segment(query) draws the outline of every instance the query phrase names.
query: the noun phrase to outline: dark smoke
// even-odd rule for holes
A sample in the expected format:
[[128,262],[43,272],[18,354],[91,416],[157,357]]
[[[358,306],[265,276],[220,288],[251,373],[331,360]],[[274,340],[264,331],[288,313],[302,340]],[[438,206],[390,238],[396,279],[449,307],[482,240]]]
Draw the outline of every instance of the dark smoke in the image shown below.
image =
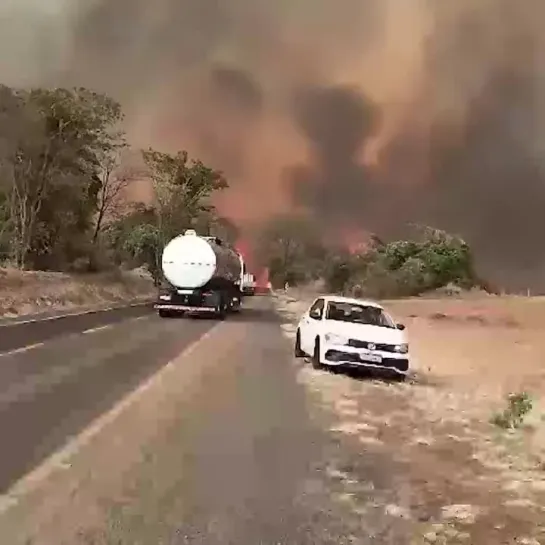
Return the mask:
[[[542,94],[545,90],[539,64],[540,58],[545,52],[544,42],[532,27],[531,17],[545,16],[545,6],[531,1],[524,4],[516,4],[499,0],[496,4],[497,25],[495,31],[501,38],[493,43],[487,12],[470,12],[450,33],[438,33],[428,45],[429,70],[435,83],[453,89],[457,80],[472,92],[466,104],[465,123],[455,132],[449,124],[438,121],[431,131],[429,158],[429,180],[422,201],[431,206],[425,215],[441,226],[462,233],[473,246],[486,273],[504,284],[522,288],[529,285],[545,288],[545,247],[542,242],[545,231],[545,157],[539,147],[544,135]],[[414,214],[421,213],[417,206]]]
[[436,183],[432,190],[437,196],[437,216],[448,226],[463,229],[486,259],[497,262],[508,254],[512,262],[522,267],[538,266],[545,254],[541,249],[545,223],[545,179],[541,157],[537,157],[528,145],[529,140],[538,138],[532,106],[532,86],[526,76],[509,73],[500,73],[489,81],[480,95],[470,104],[468,112],[471,121],[465,128],[455,148],[441,144],[441,139],[437,138],[433,150],[432,176]]
[[[545,156],[543,112],[544,78],[537,69],[545,51],[544,44],[529,27],[527,7],[516,8],[500,0],[497,5],[495,26],[490,27],[490,10],[468,11],[452,26],[451,14],[437,9],[436,31],[426,44],[428,85],[414,106],[417,113],[406,117],[410,124],[401,128],[381,153],[379,169],[361,164],[359,153],[380,129],[377,109],[360,92],[341,88],[316,89],[297,98],[294,118],[312,149],[312,164],[306,168],[299,166],[288,171],[294,198],[314,211],[326,227],[361,226],[382,236],[401,236],[409,230],[408,223],[428,223],[461,234],[473,247],[484,272],[503,285],[520,288],[530,285],[545,290],[545,247],[542,242],[545,231]],[[538,9],[545,15],[545,6]],[[405,185],[407,179],[416,183]]]
[[360,162],[359,153],[379,127],[379,113],[377,107],[357,89],[349,87],[311,88],[297,94],[293,106],[294,119],[301,132],[308,138],[311,150],[312,164],[306,168],[300,165],[287,170],[286,175],[291,186],[296,203],[310,207],[319,217],[325,228],[349,227],[355,225],[365,225],[371,228],[374,223],[372,217],[380,192],[372,171]]
[[[75,26],[72,56],[74,60],[68,67],[68,78],[89,79],[91,84],[99,79],[102,86],[110,87],[109,91],[117,95],[153,91],[165,81],[171,82],[183,77],[188,69],[208,62],[211,55],[226,39],[233,26],[228,9],[218,0],[203,0],[198,2],[169,0],[158,0],[153,7],[147,0],[111,0],[96,2],[78,18]],[[77,61],[86,61],[80,66]],[[121,99],[130,99],[125,95]]]
[[[131,141],[138,147],[152,146],[173,151],[182,148],[224,170],[233,187],[221,210],[237,221],[261,221],[294,205],[303,205],[318,217],[325,231],[341,231],[346,227],[374,231],[385,236],[403,236],[408,223],[429,223],[460,233],[473,245],[487,272],[508,285],[545,285],[545,248],[539,239],[544,231],[545,141],[545,3],[541,0],[348,0],[338,3],[327,0],[277,0],[198,0],[23,0],[0,4],[0,48],[17,52],[0,58],[0,76],[9,85],[85,85],[111,94],[123,102]],[[376,162],[370,162],[366,152],[377,147]]]
[[211,69],[210,85],[214,96],[216,100],[223,108],[239,115],[256,116],[261,113],[263,106],[263,95],[259,83],[255,81],[252,75],[241,70],[226,66],[218,66]]
[[208,74],[207,88],[209,92],[201,97],[207,105],[205,109],[197,109],[179,120],[180,124],[187,124],[194,128],[193,138],[198,144],[200,149],[206,150],[211,160],[228,171],[230,176],[236,178],[244,177],[246,152],[243,142],[247,136],[247,132],[257,123],[263,110],[263,92],[259,84],[250,73],[237,68],[226,66],[212,66]]

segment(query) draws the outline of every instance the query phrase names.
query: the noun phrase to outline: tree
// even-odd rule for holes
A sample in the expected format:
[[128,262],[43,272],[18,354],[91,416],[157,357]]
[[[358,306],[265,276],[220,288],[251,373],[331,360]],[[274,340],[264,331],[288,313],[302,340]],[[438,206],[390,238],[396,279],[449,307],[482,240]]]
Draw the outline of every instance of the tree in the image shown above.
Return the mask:
[[38,110],[29,103],[27,94],[23,91],[14,90],[2,85],[0,92],[0,109],[1,113],[0,126],[0,153],[2,204],[2,233],[4,240],[9,239],[9,247],[16,264],[21,266],[30,244],[30,233],[36,219],[37,211],[43,190],[43,176],[38,180],[34,174],[39,164],[39,152],[45,143],[44,133],[45,129],[44,119],[40,115]]
[[208,212],[203,212],[197,220],[193,224],[193,226],[199,234],[204,234],[217,237],[223,241],[231,245],[235,245],[240,236],[240,231],[237,225],[233,221],[226,217],[217,214],[215,209]]
[[[92,248],[96,240],[90,234],[95,232],[99,232],[106,216],[111,210],[118,196],[117,189],[125,183],[113,177],[113,168],[116,164],[121,150],[126,146],[124,134],[120,127],[123,117],[120,105],[109,97],[86,89],[75,89],[66,94],[61,91],[60,97],[68,101],[72,123],[75,129],[66,145],[66,151],[70,153],[79,167],[70,179],[57,179],[50,197],[44,203],[40,217],[44,232],[49,234],[49,239],[38,254],[44,254],[49,260],[49,267],[80,259],[94,265],[94,252]],[[101,214],[98,231],[96,229],[98,215]],[[43,265],[48,266],[43,257],[39,260]],[[66,203],[66,206],[59,208],[59,203]]]
[[126,243],[133,236],[132,233],[143,225],[148,225],[156,228],[156,213],[154,207],[145,205],[142,203],[134,203],[127,206],[123,214],[113,220],[104,227],[103,236],[103,241],[106,252],[108,252],[113,263],[119,265],[124,263],[136,261],[139,265],[143,263],[140,255],[134,251],[134,238],[132,243]]
[[[35,259],[59,250],[59,244],[65,245],[68,235],[76,232],[80,234],[87,230],[94,210],[100,185],[100,157],[111,150],[119,135],[118,125],[123,118],[119,104],[107,96],[82,88],[68,90],[60,88],[11,91],[12,117],[21,128],[11,139],[11,145],[4,148],[2,159],[4,185],[3,189],[9,209],[9,229],[11,237],[11,250],[16,266],[24,268],[28,263],[30,253]],[[82,244],[78,242],[73,246],[77,249]]]
[[143,158],[152,180],[156,198],[156,209],[158,225],[162,246],[172,237],[186,229],[193,226],[202,215],[215,213],[215,209],[211,202],[212,195],[217,191],[225,189],[229,186],[222,173],[207,166],[199,160],[190,160],[187,151],[181,151],[174,155],[149,149],[143,152]]
[[124,243],[125,250],[137,260],[141,264],[146,266],[154,281],[155,285],[159,285],[161,277],[161,266],[160,259],[161,255],[160,248],[161,235],[157,226],[148,224],[143,224],[138,226],[129,233]]
[[324,272],[323,277],[328,291],[339,293],[343,293],[350,282],[357,274],[358,257],[351,254],[346,250],[340,249],[332,255],[330,255],[324,268]]
[[379,242],[372,248],[359,255],[350,255],[343,259],[331,260],[331,267],[326,280],[331,289],[351,292],[358,286],[369,295],[378,297],[415,295],[453,283],[466,289],[480,283],[474,271],[472,255],[467,244],[460,238],[437,229],[424,227],[419,229],[419,236],[412,240],[398,240],[387,243]]
[[213,193],[228,186],[222,174],[198,160],[190,160],[186,151],[173,155],[152,150],[142,153],[147,173],[151,174],[157,199],[153,207],[142,210],[131,210],[123,198],[124,190],[134,175],[122,162],[127,145],[121,125],[123,117],[120,105],[108,96],[84,88],[66,89],[12,89],[0,85],[0,259],[5,260],[9,257],[19,268],[64,269],[84,267],[94,269],[112,262],[118,264],[146,258],[152,268],[158,268],[157,253],[151,262],[147,245],[154,241],[158,253],[168,239],[190,226],[203,225],[203,230],[226,239],[234,239],[238,233],[235,225],[218,215],[212,203]]
[[318,231],[310,220],[304,216],[292,215],[282,215],[274,218],[264,228],[259,238],[257,256],[262,265],[267,267],[269,271],[269,276],[273,285],[281,286],[287,283],[296,284],[305,280],[315,279],[321,276],[326,259],[326,251],[317,235]]
[[124,193],[132,178],[132,172],[120,169],[122,153],[127,147],[127,145],[124,134],[120,134],[117,141],[113,141],[108,149],[103,150],[98,157],[100,168],[98,175],[98,188],[96,202],[96,213],[95,224],[92,237],[93,246],[97,244],[99,236],[107,220],[112,219],[118,215],[123,205],[122,198]]
[[450,283],[455,283],[463,287],[472,287],[477,281],[472,253],[467,243],[461,238],[438,229],[427,227],[423,231],[423,240],[420,244],[420,251],[418,257],[425,263],[426,272],[432,277],[433,288],[444,286]]

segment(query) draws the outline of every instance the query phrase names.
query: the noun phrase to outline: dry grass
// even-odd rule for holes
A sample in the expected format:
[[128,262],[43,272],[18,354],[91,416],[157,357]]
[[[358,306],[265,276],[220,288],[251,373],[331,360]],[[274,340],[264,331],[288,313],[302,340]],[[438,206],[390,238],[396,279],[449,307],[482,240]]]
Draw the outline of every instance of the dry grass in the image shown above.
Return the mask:
[[392,313],[401,321],[406,323],[415,352],[416,362],[420,370],[463,387],[479,390],[483,395],[501,397],[513,390],[531,390],[541,398],[545,393],[545,337],[542,332],[545,325],[545,299],[517,297],[495,297],[475,300],[410,300],[385,302]]
[[10,317],[30,314],[43,311],[100,305],[122,302],[150,296],[154,293],[153,283],[146,274],[138,270],[127,272],[118,271],[91,275],[78,275],[53,272],[31,271],[21,271],[9,268],[0,268],[0,316]]
[[[545,334],[545,299],[514,297],[469,297],[456,299],[410,299],[385,302],[397,320],[406,323],[416,372],[415,379],[405,384],[393,384],[335,373],[313,371],[307,363],[300,368],[299,376],[313,396],[317,396],[337,419],[331,432],[349,436],[361,445],[362,452],[378,452],[401,463],[402,480],[409,491],[407,505],[397,507],[414,521],[416,543],[461,543],[484,544],[545,542],[545,434],[542,413],[545,397]],[[526,390],[534,399],[534,409],[520,430],[505,431],[489,423],[494,412],[504,408],[506,394]],[[282,294],[277,297],[278,305],[286,317],[285,333],[293,338],[297,318],[307,307],[312,297],[298,292],[298,298]],[[358,475],[349,478],[357,481]]]

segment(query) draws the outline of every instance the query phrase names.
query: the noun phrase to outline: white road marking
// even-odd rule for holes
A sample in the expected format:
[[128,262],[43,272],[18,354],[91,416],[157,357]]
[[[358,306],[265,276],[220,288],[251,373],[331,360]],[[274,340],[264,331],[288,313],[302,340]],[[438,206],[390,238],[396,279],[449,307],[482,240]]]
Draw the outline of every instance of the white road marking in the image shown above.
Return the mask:
[[41,342],[32,344],[23,347],[0,353],[0,357],[8,356],[26,352],[30,350],[44,346],[45,342]]
[[112,409],[98,417],[86,428],[81,432],[67,441],[64,446],[59,449],[38,466],[20,479],[10,488],[6,494],[0,497],[0,516],[18,504],[23,498],[34,490],[45,480],[56,471],[65,470],[71,466],[69,459],[75,455],[103,430],[113,423],[123,413],[128,410],[149,390],[161,381],[163,377],[175,365],[178,358],[190,355],[200,344],[211,336],[222,323],[218,323],[190,345],[182,352],[139,386],[120,400]]
[[129,308],[147,305],[152,303],[152,301],[141,301],[143,302],[138,302],[120,306],[104,307],[94,309],[90,309],[83,311],[79,311],[52,316],[39,318],[35,318],[21,321],[17,321],[5,324],[0,324],[0,328],[5,327],[12,327],[20,325],[34,323],[51,321],[64,318],[80,316],[88,314],[107,312]]
[[[86,334],[93,333],[110,329],[116,326],[116,325],[125,324],[128,322],[141,321],[139,320],[147,319],[151,316],[145,315],[141,316],[127,319],[120,322],[116,322],[92,328],[87,329],[82,331],[81,334]],[[75,333],[72,335],[77,335],[80,333]]]
[[115,324],[107,324],[105,325],[87,329],[81,332],[83,334],[87,334],[105,330],[106,329],[112,328]]
[[[96,327],[87,329],[80,332],[69,333],[64,335],[62,334],[55,336],[47,340],[50,342],[63,338],[85,334],[93,333],[106,330],[118,325],[133,321],[138,321],[144,319],[149,318],[149,315],[146,315],[137,317]],[[45,346],[47,341],[32,344],[5,352],[0,352],[0,358],[26,352],[33,349]]]
[[[84,358],[83,363],[78,362],[77,364],[65,363],[55,366],[47,366],[43,373],[33,374],[24,378],[21,382],[17,382],[5,391],[0,393],[0,408],[5,405],[33,397],[39,390],[59,384],[64,380],[92,366],[93,362]],[[77,337],[81,333],[76,333],[62,336],[63,339]],[[100,327],[89,331],[99,331],[112,327],[117,324],[112,324],[107,327]],[[135,321],[140,318],[125,321],[120,323],[125,323]],[[42,344],[47,347],[47,342]],[[94,352],[95,356],[98,353]]]

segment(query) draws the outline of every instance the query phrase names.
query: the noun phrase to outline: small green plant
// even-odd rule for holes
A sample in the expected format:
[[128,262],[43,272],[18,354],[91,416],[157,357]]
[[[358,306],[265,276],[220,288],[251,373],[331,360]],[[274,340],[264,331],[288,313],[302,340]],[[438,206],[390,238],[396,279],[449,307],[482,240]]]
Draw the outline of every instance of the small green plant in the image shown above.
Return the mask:
[[533,404],[531,397],[527,392],[523,392],[519,393],[512,393],[507,396],[507,407],[501,412],[494,415],[491,420],[493,424],[504,429],[514,429],[519,428],[522,424],[526,415],[532,410]]

